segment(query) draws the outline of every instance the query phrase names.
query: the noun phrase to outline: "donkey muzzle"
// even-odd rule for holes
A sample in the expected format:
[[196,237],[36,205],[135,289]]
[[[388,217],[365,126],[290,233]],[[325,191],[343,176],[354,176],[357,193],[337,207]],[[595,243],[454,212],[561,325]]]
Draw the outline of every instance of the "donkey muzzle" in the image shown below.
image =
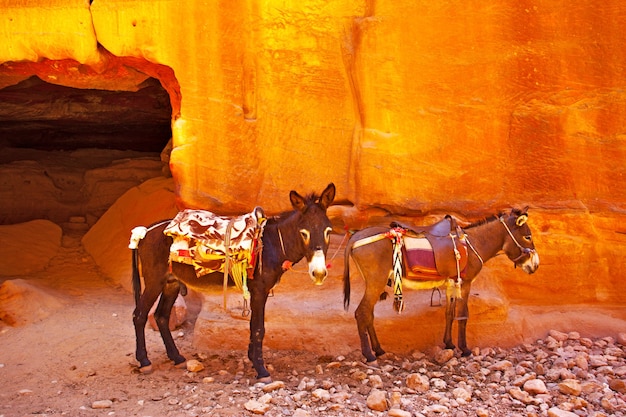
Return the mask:
[[538,269],[540,262],[538,253],[534,250],[530,250],[529,253],[530,255],[527,260],[523,262],[520,266],[524,272],[528,274],[532,274]]
[[328,274],[324,252],[321,250],[316,250],[309,264],[309,273],[312,280],[315,285],[322,285],[324,282]]

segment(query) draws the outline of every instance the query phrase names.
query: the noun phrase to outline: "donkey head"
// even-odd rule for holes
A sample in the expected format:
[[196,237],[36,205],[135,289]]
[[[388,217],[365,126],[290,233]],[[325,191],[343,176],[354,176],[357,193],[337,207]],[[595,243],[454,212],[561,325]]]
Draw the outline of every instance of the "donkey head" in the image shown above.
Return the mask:
[[510,214],[501,216],[500,219],[506,230],[505,241],[503,249],[507,256],[516,266],[520,266],[525,273],[532,274],[539,268],[539,256],[535,249],[530,228],[527,223],[528,217],[528,206],[522,210],[513,209]]
[[290,200],[294,209],[300,212],[297,228],[301,238],[309,268],[309,274],[311,278],[316,285],[322,285],[328,274],[325,257],[330,243],[330,234],[332,230],[331,224],[326,214],[327,209],[333,201],[335,196],[335,187],[333,183],[330,183],[319,197],[313,196],[313,198],[304,198],[294,191],[290,191]]

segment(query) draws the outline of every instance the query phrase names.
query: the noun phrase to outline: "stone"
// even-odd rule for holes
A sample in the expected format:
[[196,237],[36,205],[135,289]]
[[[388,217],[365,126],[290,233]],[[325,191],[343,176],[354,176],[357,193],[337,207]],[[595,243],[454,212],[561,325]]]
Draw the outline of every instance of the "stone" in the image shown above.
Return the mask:
[[515,399],[525,404],[530,404],[533,400],[531,396],[528,392],[524,391],[517,387],[516,387],[509,389],[509,395]]
[[188,360],[186,363],[186,368],[189,372],[193,372],[196,373],[201,371],[204,370],[204,365],[200,362],[198,360],[192,359],[193,360]]
[[262,388],[263,392],[267,392],[266,393],[274,391],[280,389],[285,388],[285,383],[282,381],[274,381],[264,385]]
[[525,391],[533,395],[540,394],[544,394],[548,392],[545,384],[542,380],[536,379],[532,379],[530,380],[525,382],[523,386],[524,391]]
[[412,417],[412,413],[401,409],[396,408],[392,408],[388,411],[387,416],[392,417]]
[[566,379],[558,384],[559,391],[564,394],[576,396],[580,395],[582,391],[582,387],[581,383],[577,380],[573,379]]
[[386,393],[377,389],[373,389],[367,397],[366,403],[368,408],[375,411],[386,411],[388,407],[387,399],[386,397]]
[[438,350],[435,354],[434,358],[436,362],[440,364],[444,364],[450,360],[454,357],[454,351],[451,349],[444,349],[442,350]]
[[439,404],[434,404],[427,407],[427,410],[434,413],[438,413],[442,414],[447,413],[449,412],[449,408],[446,406]]
[[324,402],[329,401],[331,397],[331,396],[329,392],[330,391],[320,388],[313,390],[311,394],[313,398],[315,398]]
[[576,413],[560,409],[556,407],[553,407],[547,410],[548,417],[579,417]]
[[493,371],[504,371],[513,367],[512,363],[508,360],[502,360],[490,366],[489,369]]
[[406,383],[407,387],[414,390],[418,392],[427,392],[430,388],[430,382],[429,378],[425,375],[416,373],[413,373],[408,375],[406,379]]
[[369,385],[373,388],[382,388],[384,384],[380,375],[372,375],[368,378],[369,380]]
[[252,399],[251,399],[244,404],[245,409],[255,414],[265,414],[271,408],[270,404]]
[[92,403],[91,406],[92,409],[107,409],[112,407],[113,403],[111,400],[97,400]]
[[462,387],[458,387],[454,389],[453,388],[452,394],[454,398],[458,400],[461,399],[466,402],[472,401],[471,400],[472,394],[466,389]]
[[611,379],[609,382],[609,387],[614,391],[618,392],[622,394],[626,394],[626,380],[620,379]]
[[567,340],[569,337],[570,336],[566,333],[555,330],[550,330],[549,333],[550,336],[554,339],[559,342],[563,342]]

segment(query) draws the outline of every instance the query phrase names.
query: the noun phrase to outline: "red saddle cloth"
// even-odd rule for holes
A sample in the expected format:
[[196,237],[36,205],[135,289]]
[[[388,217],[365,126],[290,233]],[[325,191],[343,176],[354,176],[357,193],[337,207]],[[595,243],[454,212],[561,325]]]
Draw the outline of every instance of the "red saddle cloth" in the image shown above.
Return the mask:
[[[403,244],[405,275],[406,279],[428,281],[438,281],[442,279],[451,277],[456,278],[459,273],[456,262],[452,240],[449,236],[436,239],[447,239],[450,245],[438,245],[437,254],[430,241],[426,238],[414,238],[405,236]],[[465,278],[465,271],[467,264],[467,245],[465,239],[459,239],[455,237],[455,241],[456,247],[460,255],[458,266],[460,270],[460,276]]]

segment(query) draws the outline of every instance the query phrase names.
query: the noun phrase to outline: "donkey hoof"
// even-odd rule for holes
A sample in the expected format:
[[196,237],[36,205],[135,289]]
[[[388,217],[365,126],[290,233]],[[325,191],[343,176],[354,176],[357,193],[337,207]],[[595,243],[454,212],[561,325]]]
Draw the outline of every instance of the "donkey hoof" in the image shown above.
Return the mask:
[[178,369],[185,369],[187,368],[187,364],[186,360],[181,361],[183,362],[174,363],[174,367]]
[[376,369],[379,365],[377,360],[375,359],[376,360],[368,361],[366,363],[367,366],[376,367]]
[[148,365],[146,366],[140,367],[139,370],[140,373],[145,375],[150,374],[153,372],[153,367],[152,365]]
[[269,384],[269,383],[273,382],[271,376],[267,376],[265,377],[257,378],[257,382],[265,384]]

